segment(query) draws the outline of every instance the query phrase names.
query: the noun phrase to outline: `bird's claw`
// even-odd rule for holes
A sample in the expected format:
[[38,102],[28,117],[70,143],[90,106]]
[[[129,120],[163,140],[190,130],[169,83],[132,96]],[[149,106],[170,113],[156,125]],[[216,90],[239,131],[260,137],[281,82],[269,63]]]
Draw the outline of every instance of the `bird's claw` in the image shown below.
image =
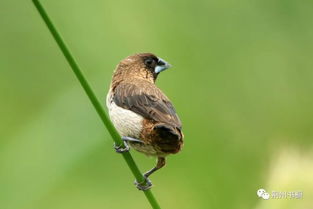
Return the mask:
[[127,152],[131,149],[130,148],[126,142],[126,141],[123,140],[123,143],[124,147],[121,146],[123,145],[116,145],[116,143],[114,143],[114,148],[117,153],[122,153]]
[[[140,143],[144,143],[142,141],[137,139],[125,136],[122,137],[123,144],[121,145],[116,145],[116,143],[114,143],[114,148],[117,153],[129,152],[130,148],[128,144],[127,141]],[[143,176],[145,181],[138,183],[136,179],[134,183],[138,189],[144,191],[150,189],[152,186],[152,182],[148,179],[148,175],[150,175],[144,174]],[[124,144],[124,148],[123,146]]]
[[115,152],[121,153],[126,152],[130,150],[130,148],[127,142],[131,142],[144,143],[141,140],[126,136],[124,136],[120,139],[122,139],[124,147],[122,147],[122,145],[117,146],[115,142],[114,145],[114,149],[117,151]]
[[133,142],[143,143],[144,142],[138,139],[126,136],[122,136],[122,138],[120,138],[124,141]]
[[138,183],[136,179],[134,183],[139,190],[145,191],[151,188],[152,187],[152,183],[148,178],[144,176],[144,180],[145,179],[143,182],[139,183]]

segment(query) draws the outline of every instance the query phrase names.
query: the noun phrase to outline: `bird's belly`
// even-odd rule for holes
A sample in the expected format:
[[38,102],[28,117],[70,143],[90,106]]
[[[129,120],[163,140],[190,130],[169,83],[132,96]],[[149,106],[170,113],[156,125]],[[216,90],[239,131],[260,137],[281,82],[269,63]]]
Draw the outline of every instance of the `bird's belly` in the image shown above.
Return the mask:
[[157,147],[150,144],[134,142],[129,142],[130,146],[135,149],[135,150],[145,154],[149,156],[153,156],[164,157],[168,155],[168,153],[161,152]]
[[137,138],[139,138],[141,132],[143,127],[143,117],[129,110],[122,108],[118,106],[113,101],[108,104],[109,114],[110,118],[114,125],[117,130],[121,136],[127,136]]

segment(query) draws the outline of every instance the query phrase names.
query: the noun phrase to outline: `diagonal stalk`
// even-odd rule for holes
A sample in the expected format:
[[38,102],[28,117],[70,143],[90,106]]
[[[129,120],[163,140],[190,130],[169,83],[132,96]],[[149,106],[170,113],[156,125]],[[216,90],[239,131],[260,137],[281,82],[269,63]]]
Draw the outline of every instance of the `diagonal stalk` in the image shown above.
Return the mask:
[[[77,78],[88,96],[90,100],[108,131],[116,144],[124,146],[120,137],[116,130],[107,116],[105,112],[97,98],[91,88],[79,67],[77,63],[66,46],[63,40],[51,21],[43,7],[39,1],[40,0],[32,0],[34,4],[41,16],[51,33],[68,62]],[[128,166],[138,182],[144,182],[145,180],[140,171],[134,160],[129,152],[123,152],[122,155]],[[143,192],[144,193],[150,204],[154,209],[161,209],[153,194],[150,189]]]

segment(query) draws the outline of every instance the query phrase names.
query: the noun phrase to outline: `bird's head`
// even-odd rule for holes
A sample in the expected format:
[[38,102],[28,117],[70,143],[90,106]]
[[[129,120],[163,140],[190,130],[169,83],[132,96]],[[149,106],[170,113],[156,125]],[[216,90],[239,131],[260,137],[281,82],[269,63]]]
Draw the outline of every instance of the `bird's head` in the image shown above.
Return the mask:
[[152,82],[155,82],[160,72],[161,72],[171,67],[171,65],[162,59],[158,57],[151,53],[139,53],[141,54],[137,54],[129,56],[120,62],[115,71],[114,76],[117,80],[118,78],[127,79],[131,79],[136,78],[145,79]]

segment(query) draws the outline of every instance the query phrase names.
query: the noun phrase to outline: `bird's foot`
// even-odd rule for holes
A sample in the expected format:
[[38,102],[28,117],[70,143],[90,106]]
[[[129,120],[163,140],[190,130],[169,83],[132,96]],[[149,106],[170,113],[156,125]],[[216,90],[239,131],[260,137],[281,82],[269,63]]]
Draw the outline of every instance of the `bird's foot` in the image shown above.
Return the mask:
[[123,141],[127,141],[134,142],[143,143],[141,140],[134,138],[126,136],[124,136],[121,138]]
[[[130,150],[130,148],[127,142],[130,141],[130,142],[134,142],[143,143],[141,140],[126,136],[124,136],[121,138],[123,142],[123,145],[121,145],[117,146],[114,142],[114,150],[115,148],[116,152],[121,153],[126,152]],[[123,146],[124,144],[124,148]]]
[[144,176],[144,180],[145,179],[143,182],[139,183],[138,183],[136,179],[134,183],[139,190],[145,191],[151,188],[152,187],[152,183],[148,178]]
[[[127,152],[131,149],[130,148],[126,141],[123,140],[123,145],[116,145],[116,143],[114,143],[114,148],[117,153],[122,153]],[[124,148],[123,146],[124,144]]]

